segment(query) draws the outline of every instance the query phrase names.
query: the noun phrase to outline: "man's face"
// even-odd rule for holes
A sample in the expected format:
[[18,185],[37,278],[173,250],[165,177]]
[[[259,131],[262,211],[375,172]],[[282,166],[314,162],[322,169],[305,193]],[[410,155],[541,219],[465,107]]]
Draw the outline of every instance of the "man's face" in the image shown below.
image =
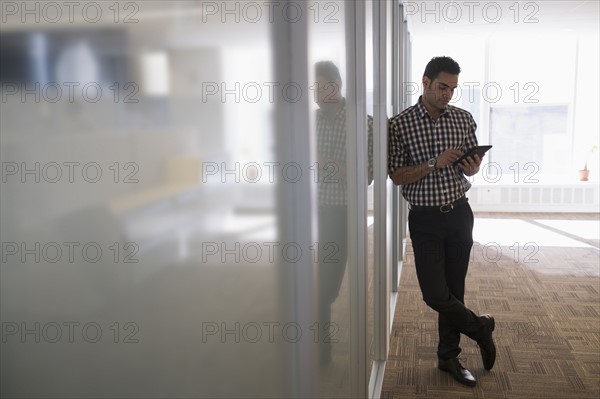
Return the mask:
[[458,84],[458,75],[454,75],[446,72],[442,72],[432,81],[426,76],[423,77],[424,92],[423,96],[424,96],[428,104],[439,110],[445,109],[451,99]]
[[341,81],[337,80],[333,82],[322,76],[317,76],[315,84],[316,84],[315,101],[319,107],[323,107],[324,103],[325,105],[339,102],[340,93],[341,87]]

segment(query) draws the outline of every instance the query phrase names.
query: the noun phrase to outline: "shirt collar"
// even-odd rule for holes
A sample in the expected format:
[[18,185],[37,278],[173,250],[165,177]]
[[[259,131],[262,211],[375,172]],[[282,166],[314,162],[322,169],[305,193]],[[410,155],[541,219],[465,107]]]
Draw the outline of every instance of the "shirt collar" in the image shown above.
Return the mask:
[[[420,118],[422,118],[426,115],[430,117],[425,106],[424,105],[422,101],[422,96],[420,96],[416,105],[416,108]],[[450,105],[447,105],[445,109],[441,112],[440,117],[450,112],[452,110],[451,109]]]
[[[346,105],[346,101],[344,97],[342,97],[341,102],[340,100],[341,106],[333,117],[332,120],[336,120],[342,118],[346,119],[345,118]],[[319,117],[324,118],[324,113],[322,109],[318,109],[318,113]]]

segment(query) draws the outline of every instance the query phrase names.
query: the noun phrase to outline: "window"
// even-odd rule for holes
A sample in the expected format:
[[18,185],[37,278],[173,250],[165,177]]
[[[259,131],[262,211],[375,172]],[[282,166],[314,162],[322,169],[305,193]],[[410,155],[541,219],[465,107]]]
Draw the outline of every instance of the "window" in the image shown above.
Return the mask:
[[561,174],[564,170],[566,160],[570,160],[571,156],[569,149],[571,140],[568,127],[569,113],[568,105],[510,105],[508,106],[493,106],[490,110],[490,139],[494,146],[493,150],[489,154],[489,161],[495,163],[494,167],[489,168],[490,173],[497,173],[502,172],[502,176],[511,175],[515,183],[524,182],[535,182],[537,173],[550,174]]

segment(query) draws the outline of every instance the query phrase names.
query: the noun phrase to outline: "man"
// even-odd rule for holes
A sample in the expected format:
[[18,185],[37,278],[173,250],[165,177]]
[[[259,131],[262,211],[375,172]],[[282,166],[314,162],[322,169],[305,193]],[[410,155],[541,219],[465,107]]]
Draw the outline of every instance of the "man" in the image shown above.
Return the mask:
[[[319,107],[316,114],[318,187],[319,243],[318,247],[319,305],[320,355],[322,364],[329,364],[332,360],[332,343],[337,342],[338,338],[337,333],[338,329],[331,317],[331,307],[338,296],[345,271],[348,250],[347,245],[347,197],[346,102],[341,92],[342,84],[340,73],[336,65],[330,61],[321,61],[315,64],[315,72],[316,84],[315,101]],[[373,179],[372,150],[373,146],[372,131],[372,117],[368,116],[368,145],[369,149],[368,166],[368,185]]]
[[402,186],[402,194],[409,203],[409,230],[414,252],[417,275],[424,301],[438,313],[439,342],[437,351],[439,368],[452,374],[453,378],[467,386],[475,386],[476,380],[468,370],[464,368],[458,359],[461,350],[459,346],[461,333],[477,341],[485,369],[490,370],[495,363],[496,351],[492,336],[495,324],[494,318],[489,315],[478,316],[464,305],[465,282],[472,243],[473,214],[464,193],[471,187],[466,176],[472,176],[479,171],[481,160],[479,156],[469,157],[456,167],[452,165],[463,153],[477,145],[476,124],[469,112],[448,104],[458,83],[459,65],[449,57],[435,57],[427,65],[422,79],[423,93],[416,104],[389,120],[389,173],[394,183]]

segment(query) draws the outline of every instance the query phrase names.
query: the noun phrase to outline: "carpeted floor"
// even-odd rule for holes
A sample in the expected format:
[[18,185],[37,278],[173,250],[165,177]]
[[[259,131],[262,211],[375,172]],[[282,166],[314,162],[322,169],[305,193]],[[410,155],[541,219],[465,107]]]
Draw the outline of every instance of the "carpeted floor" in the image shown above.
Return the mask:
[[[476,226],[496,226],[495,235],[502,233],[509,235],[506,242],[479,242],[475,245],[467,279],[465,304],[477,313],[492,313],[496,319],[495,341],[497,346],[497,361],[492,371],[484,371],[478,349],[473,341],[463,336],[461,360],[477,379],[477,386],[473,388],[463,386],[436,368],[437,314],[423,303],[416,276],[414,262],[409,243],[402,273],[382,394],[382,399],[417,398],[519,398],[600,398],[600,302],[599,255],[597,233],[589,233],[598,225],[598,214],[578,218],[574,225],[564,222],[572,217],[529,215],[492,216],[476,215]],[[535,237],[543,236],[536,242],[519,242],[519,233],[530,227],[540,229]],[[580,233],[583,225],[588,233]]]

